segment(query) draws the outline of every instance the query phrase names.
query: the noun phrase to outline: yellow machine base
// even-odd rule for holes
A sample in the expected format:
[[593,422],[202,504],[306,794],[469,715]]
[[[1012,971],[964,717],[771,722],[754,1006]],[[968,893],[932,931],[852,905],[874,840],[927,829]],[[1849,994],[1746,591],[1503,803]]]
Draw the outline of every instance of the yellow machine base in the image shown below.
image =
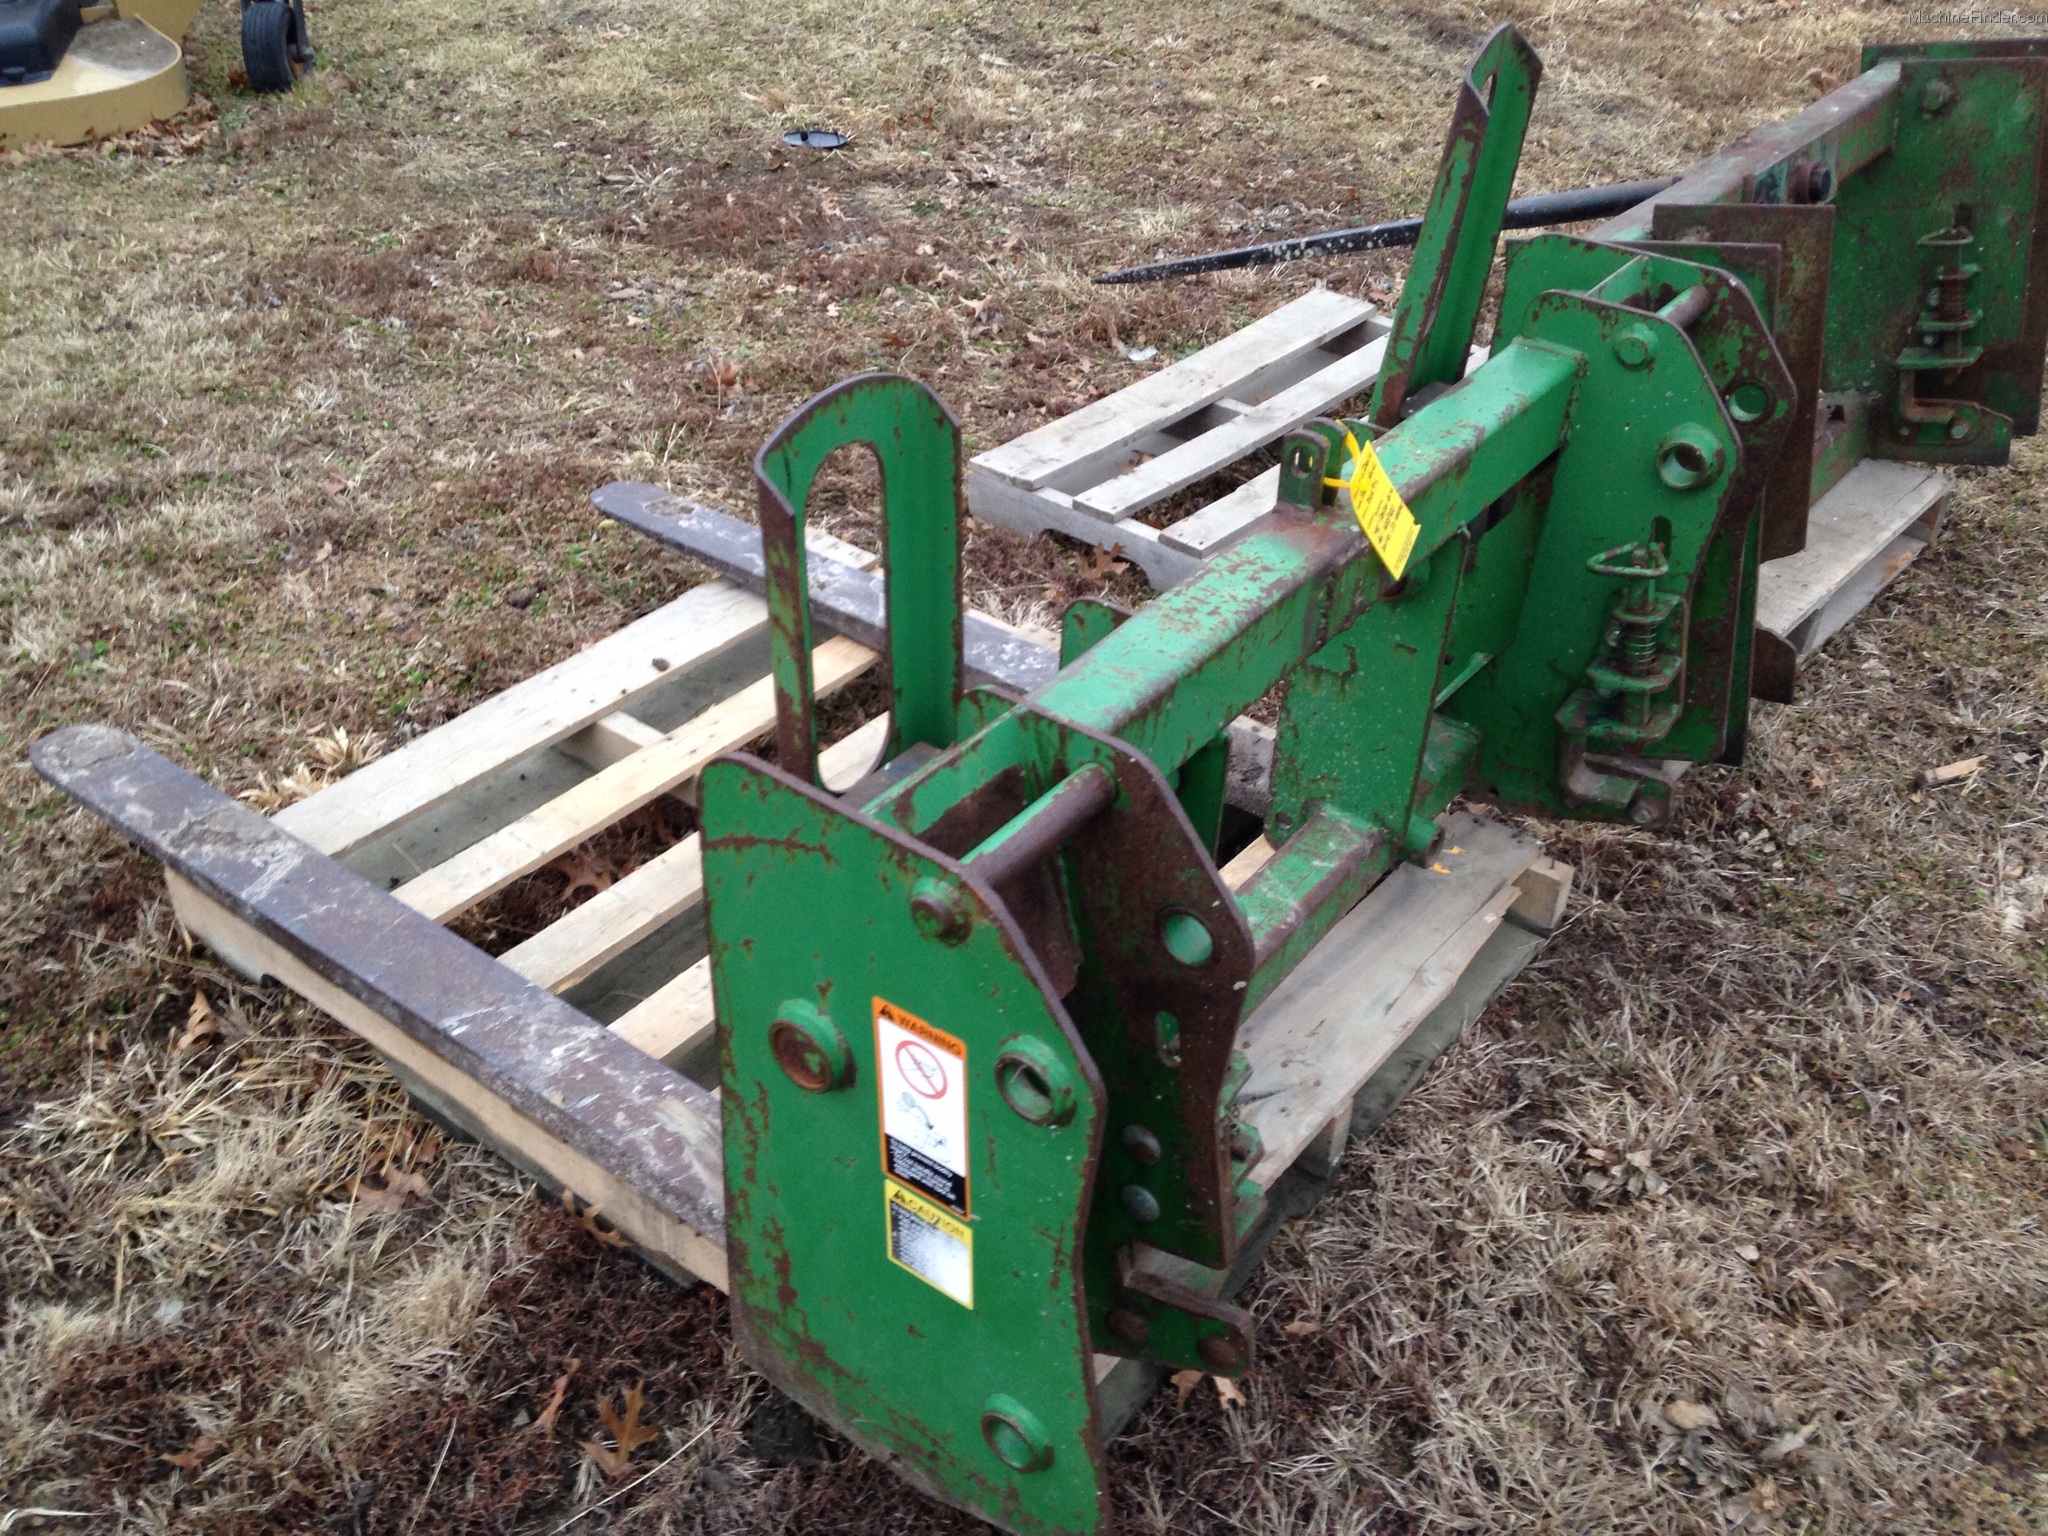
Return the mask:
[[16,148],[32,143],[69,145],[127,132],[176,114],[187,104],[188,92],[180,43],[138,18],[115,17],[89,24],[78,33],[50,78],[30,84],[0,87],[0,148]]

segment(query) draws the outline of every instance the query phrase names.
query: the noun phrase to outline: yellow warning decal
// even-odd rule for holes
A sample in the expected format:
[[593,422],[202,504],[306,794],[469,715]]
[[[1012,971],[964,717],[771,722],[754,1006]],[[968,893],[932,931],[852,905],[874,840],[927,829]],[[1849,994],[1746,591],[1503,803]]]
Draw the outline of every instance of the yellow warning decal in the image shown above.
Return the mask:
[[1418,537],[1419,524],[1380,463],[1371,445],[1360,441],[1347,428],[1344,443],[1354,465],[1349,480],[1330,477],[1324,483],[1348,489],[1354,515],[1363,533],[1389,572],[1396,580],[1402,577]]
[[972,1228],[937,1205],[886,1179],[884,1187],[888,1257],[966,1308],[973,1309]]

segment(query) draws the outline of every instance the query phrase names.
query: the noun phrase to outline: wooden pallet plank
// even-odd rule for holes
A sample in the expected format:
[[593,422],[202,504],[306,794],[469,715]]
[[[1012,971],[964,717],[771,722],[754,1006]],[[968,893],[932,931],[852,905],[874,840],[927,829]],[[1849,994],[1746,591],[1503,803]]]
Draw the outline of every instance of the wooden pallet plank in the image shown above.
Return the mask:
[[[696,775],[712,758],[746,744],[774,726],[773,680],[764,678],[671,731],[660,744],[636,752],[399,888],[392,894],[415,909],[443,923]],[[833,637],[813,652],[814,687],[820,698],[845,685],[880,661],[876,653],[844,637]]]
[[1307,378],[1235,418],[1074,497],[1076,507],[1111,520],[1125,518],[1237,462],[1304,421],[1359,393],[1377,377],[1388,342],[1383,337],[1335,360]]
[[1248,375],[1284,359],[1308,353],[1374,315],[1374,307],[1364,300],[1319,287],[1283,306],[1249,326],[1091,405],[976,457],[969,473],[1000,480],[1027,492],[1048,486],[1056,477],[1111,465],[1143,438],[1232,393]]
[[716,1026],[709,958],[699,960],[613,1022],[613,1031],[656,1060],[672,1063],[694,1052],[713,1036]]
[[1798,659],[1803,662],[1818,652],[1823,645],[1865,609],[1923,553],[1930,542],[1909,531],[1892,540],[1881,552],[1857,570],[1800,628],[1797,641]]
[[1198,558],[1206,558],[1220,552],[1277,505],[1280,471],[1277,465],[1256,476],[1196,512],[1160,530],[1160,542],[1167,547]]
[[[409,1082],[429,1089],[436,1110],[553,1189],[574,1195],[578,1207],[595,1211],[676,1280],[703,1279],[722,1291],[728,1288],[723,1232],[700,1233],[638,1188],[631,1175],[586,1154],[471,1076],[420,1044],[376,1010],[326,978],[176,874],[166,874],[174,909],[185,929],[246,975],[278,981],[359,1036]],[[706,1116],[709,1132],[716,1145],[717,1123]]]
[[[575,908],[554,923],[499,957],[502,963],[552,992],[568,990],[678,917],[702,904],[701,838],[693,833]],[[820,754],[821,774],[828,788],[838,788],[867,772],[887,739],[887,716],[871,721]]]
[[1809,515],[1807,545],[1800,553],[1766,562],[1760,567],[1756,623],[1780,637],[1790,637],[1800,624],[1818,612],[1869,563],[1881,559],[1889,546],[1947,495],[1952,483],[1942,471],[1922,465],[1865,459],[1815,503]]
[[662,739],[664,731],[620,710],[608,715],[564,739],[559,744],[561,749],[593,769],[600,770]]
[[1112,524],[1074,508],[1071,498],[1059,493],[1026,491],[991,480],[974,494],[973,513],[983,521],[1013,529],[1030,537],[1049,528],[1103,548],[1119,548],[1120,556],[1139,566],[1153,588],[1163,590],[1201,569],[1202,559],[1162,544],[1159,531],[1133,518]]
[[[577,744],[586,751],[622,750],[642,723],[625,713],[636,700],[673,686],[678,678],[709,666],[767,633],[767,610],[762,599],[725,580],[704,583],[628,625],[276,814],[278,824],[322,852],[339,858],[430,813],[543,749],[600,727]],[[820,531],[810,531],[806,542],[814,550],[849,565],[871,569],[878,557]]]
[[473,784],[619,710],[669,681],[674,668],[700,665],[749,640],[766,624],[762,600],[726,582],[709,582],[472,709],[275,815],[279,825],[327,855],[338,857],[433,810]]
[[1516,879],[1542,856],[1539,842],[1505,826],[1464,812],[1448,819],[1442,847],[1429,869],[1403,863],[1343,920],[1277,988],[1240,1031],[1239,1045],[1252,1067],[1241,1101],[1247,1123],[1259,1132],[1266,1151],[1260,1166],[1277,1178],[1440,999],[1521,894]]

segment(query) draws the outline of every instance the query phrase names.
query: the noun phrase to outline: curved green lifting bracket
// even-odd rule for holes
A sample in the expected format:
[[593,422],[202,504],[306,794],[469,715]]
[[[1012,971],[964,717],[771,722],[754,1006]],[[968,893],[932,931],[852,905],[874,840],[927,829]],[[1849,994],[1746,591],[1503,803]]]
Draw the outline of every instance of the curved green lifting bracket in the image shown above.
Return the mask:
[[783,422],[755,457],[770,620],[770,643],[778,722],[778,757],[785,771],[818,783],[812,640],[804,525],[810,490],[821,464],[841,446],[864,444],[876,454],[882,489],[881,521],[891,692],[891,729],[882,757],[885,762],[916,742],[944,749],[955,740],[962,667],[959,528],[960,436],[956,419],[932,389],[905,376],[874,374],[853,378],[815,396]]
[[1463,376],[1542,68],[1536,53],[1515,27],[1505,24],[1492,34],[1468,67],[1408,277],[1395,316],[1369,418],[1378,429],[1392,428],[1404,417],[1406,401],[1428,385],[1455,382]]

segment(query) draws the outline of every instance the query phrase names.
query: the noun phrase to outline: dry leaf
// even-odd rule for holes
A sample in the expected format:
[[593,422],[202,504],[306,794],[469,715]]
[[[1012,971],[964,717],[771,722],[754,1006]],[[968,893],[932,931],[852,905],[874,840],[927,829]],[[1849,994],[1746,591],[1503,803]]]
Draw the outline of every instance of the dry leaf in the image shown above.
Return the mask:
[[1319,1333],[1324,1325],[1319,1321],[1311,1319],[1299,1319],[1285,1325],[1282,1332],[1293,1337],[1301,1337]]
[[1761,1256],[1761,1250],[1753,1243],[1743,1243],[1736,1246],[1735,1251],[1736,1255],[1747,1263],[1754,1264],[1760,1262]]
[[210,1435],[202,1435],[183,1452],[161,1455],[158,1459],[188,1472],[195,1471],[227,1444],[224,1439]]
[[1723,1398],[1723,1409],[1737,1422],[1753,1433],[1777,1428],[1775,1413],[1768,1399],[1747,1386],[1738,1382],[1729,1388]]
[[1321,91],[1331,88],[1332,81],[1328,75],[1318,75],[1309,78],[1306,83],[1312,91]]
[[1720,1420],[1712,1408],[1690,1400],[1675,1398],[1666,1403],[1662,1410],[1662,1416],[1669,1425],[1681,1431],[1692,1432],[1718,1428]]
[[346,493],[349,488],[349,480],[339,469],[330,467],[324,480],[322,488],[329,496],[338,497]]
[[619,1478],[629,1470],[632,1453],[639,1445],[658,1438],[660,1430],[641,1425],[639,1419],[644,1403],[641,1384],[636,1384],[625,1394],[625,1411],[623,1417],[614,1411],[608,1399],[599,1395],[597,1402],[600,1418],[615,1440],[615,1448],[609,1450],[594,1441],[580,1442],[582,1448],[610,1478]]
[[1235,1382],[1229,1378],[1215,1375],[1212,1379],[1221,1405],[1227,1409],[1247,1406],[1247,1400]]
[[1119,543],[1106,548],[1099,546],[1093,547],[1083,553],[1083,567],[1086,574],[1099,579],[1108,577],[1128,568],[1128,562],[1121,558],[1125,548]]
[[587,891],[593,895],[608,889],[618,878],[616,872],[606,863],[599,862],[582,850],[572,850],[553,861],[549,868],[563,877],[566,883],[562,895],[565,899],[574,897],[580,891]]
[[544,1435],[552,1435],[570,1380],[580,1365],[580,1360],[572,1356],[563,1372],[554,1382],[547,1400],[540,1414],[529,1427]]
[[173,1054],[182,1055],[197,1052],[214,1042],[219,1032],[219,1025],[214,1009],[203,991],[195,990],[184,1029],[172,1047]]
[[350,1188],[356,1208],[374,1213],[395,1213],[404,1209],[412,1199],[425,1196],[429,1187],[426,1179],[409,1171],[392,1168],[387,1164],[375,1184],[360,1180],[352,1181]]
[[1441,874],[1449,874],[1450,872],[1447,866],[1440,863],[1433,863],[1430,867],[1432,871]]
[[1765,1446],[1759,1454],[1766,1463],[1780,1461],[1803,1449],[1819,1428],[1818,1420],[1778,1437]]
[[1177,1406],[1184,1407],[1190,1394],[1203,1378],[1204,1373],[1196,1369],[1187,1369],[1175,1373],[1171,1378],[1171,1383],[1175,1387]]
[[602,1215],[598,1208],[584,1202],[571,1191],[564,1189],[561,1195],[561,1203],[564,1209],[588,1235],[606,1246],[621,1248],[628,1246],[628,1239]]

